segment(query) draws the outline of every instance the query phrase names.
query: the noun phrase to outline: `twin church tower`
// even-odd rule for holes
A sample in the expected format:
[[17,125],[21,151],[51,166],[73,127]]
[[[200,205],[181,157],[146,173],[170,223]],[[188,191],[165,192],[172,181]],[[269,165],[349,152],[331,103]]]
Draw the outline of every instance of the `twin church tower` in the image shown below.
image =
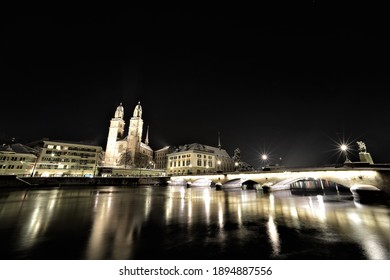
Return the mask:
[[106,148],[104,160],[104,165],[109,166],[144,167],[147,167],[153,160],[153,150],[149,147],[148,129],[146,133],[145,141],[142,143],[143,122],[142,115],[142,108],[139,101],[134,110],[132,118],[130,120],[128,132],[128,136],[125,136],[125,132],[124,109],[121,102],[116,109],[114,118],[111,119],[110,124]]

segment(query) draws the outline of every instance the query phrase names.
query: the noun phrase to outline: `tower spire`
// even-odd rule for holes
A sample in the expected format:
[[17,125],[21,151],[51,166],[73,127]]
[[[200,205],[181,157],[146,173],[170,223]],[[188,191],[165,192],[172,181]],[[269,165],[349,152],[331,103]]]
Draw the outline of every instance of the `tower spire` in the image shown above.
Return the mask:
[[148,133],[149,135],[149,126],[148,124],[147,129],[145,141],[145,144],[148,145],[149,144],[149,140],[148,137],[149,139]]
[[218,147],[221,151],[221,145],[220,136],[220,132],[218,132]]
[[124,115],[124,109],[122,105],[122,102],[120,102],[120,104],[117,108],[115,112],[115,113],[114,117],[117,118],[123,119]]
[[142,108],[140,104],[140,101],[139,101],[134,110],[133,117],[135,117],[142,118]]

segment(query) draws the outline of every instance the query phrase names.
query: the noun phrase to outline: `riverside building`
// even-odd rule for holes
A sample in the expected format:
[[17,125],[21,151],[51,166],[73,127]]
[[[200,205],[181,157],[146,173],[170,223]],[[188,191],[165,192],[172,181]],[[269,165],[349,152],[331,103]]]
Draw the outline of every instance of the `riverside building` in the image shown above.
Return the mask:
[[227,152],[219,146],[220,147],[214,147],[197,143],[193,143],[191,144],[187,144],[179,147],[173,152],[167,155],[168,159],[167,166],[167,173],[170,175],[203,174],[214,173],[234,172],[234,162]]
[[22,144],[13,144],[9,145],[4,145],[0,146],[0,175],[15,175],[19,177],[31,176],[37,157],[35,154],[37,151],[29,147]]
[[102,147],[83,143],[63,141],[52,141],[48,139],[44,139],[32,143],[26,144],[38,151],[38,159],[31,173],[32,176],[47,177],[61,177],[65,176],[82,177],[92,177],[97,175],[97,169],[100,165],[102,161],[103,155]]

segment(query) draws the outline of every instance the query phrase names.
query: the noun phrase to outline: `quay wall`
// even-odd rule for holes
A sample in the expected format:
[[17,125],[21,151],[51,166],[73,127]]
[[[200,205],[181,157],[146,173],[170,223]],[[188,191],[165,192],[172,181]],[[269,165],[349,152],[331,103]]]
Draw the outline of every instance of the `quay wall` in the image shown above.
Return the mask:
[[43,187],[55,187],[78,186],[125,186],[148,185],[162,185],[167,184],[168,179],[164,177],[143,177],[139,178],[131,177],[95,177],[91,178],[85,177],[17,177],[13,175],[5,175],[0,177],[0,188],[20,188]]

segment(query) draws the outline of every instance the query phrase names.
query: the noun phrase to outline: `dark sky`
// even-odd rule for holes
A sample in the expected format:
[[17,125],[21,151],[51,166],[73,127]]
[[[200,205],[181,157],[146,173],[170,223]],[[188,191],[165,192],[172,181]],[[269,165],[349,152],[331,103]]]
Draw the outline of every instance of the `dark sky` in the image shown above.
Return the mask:
[[117,106],[122,102],[125,109],[126,130],[135,105],[140,101],[143,108],[144,130],[148,124],[150,145],[155,150],[168,145],[180,145],[196,142],[217,147],[219,131],[222,145],[232,156],[235,148],[240,148],[242,159],[257,168],[261,166],[260,153],[267,152],[274,163],[281,157],[285,166],[314,166],[343,162],[338,146],[343,140],[350,143],[350,158],[356,161],[358,157],[357,140],[363,140],[376,163],[390,163],[389,34],[385,27],[385,19],[378,13],[374,19],[363,13],[356,13],[346,9],[334,10],[310,0],[299,7],[292,6],[282,10],[276,7],[215,9],[175,9],[167,11],[163,9],[127,9],[121,12],[93,13],[64,13],[50,16],[29,12],[8,16],[2,26],[0,61],[1,67],[0,90],[1,94],[0,135],[12,137],[26,141],[47,137],[53,140],[86,141],[105,147],[109,124]]

